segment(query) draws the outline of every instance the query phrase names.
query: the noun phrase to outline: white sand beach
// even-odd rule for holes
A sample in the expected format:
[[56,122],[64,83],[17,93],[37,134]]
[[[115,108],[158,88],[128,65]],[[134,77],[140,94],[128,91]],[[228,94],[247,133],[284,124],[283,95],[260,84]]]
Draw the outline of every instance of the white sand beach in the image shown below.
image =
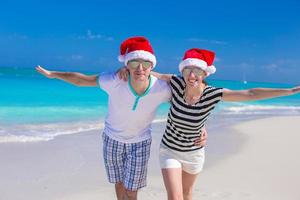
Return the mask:
[[[209,136],[206,151],[206,162],[204,170],[199,177],[195,186],[194,199],[207,200],[300,200],[300,160],[298,159],[300,151],[300,126],[300,117],[290,117],[274,117],[243,122],[233,126],[215,130],[208,129]],[[113,185],[107,182],[102,156],[102,149],[101,132],[92,132],[61,136],[47,142],[29,143],[12,143],[0,144],[0,200],[73,200],[86,199],[90,200],[107,199],[115,199]],[[167,199],[159,167],[158,156],[158,148],[164,128],[164,123],[155,123],[153,127],[153,133],[152,154],[149,165],[148,180],[148,186],[139,192],[139,199]]]

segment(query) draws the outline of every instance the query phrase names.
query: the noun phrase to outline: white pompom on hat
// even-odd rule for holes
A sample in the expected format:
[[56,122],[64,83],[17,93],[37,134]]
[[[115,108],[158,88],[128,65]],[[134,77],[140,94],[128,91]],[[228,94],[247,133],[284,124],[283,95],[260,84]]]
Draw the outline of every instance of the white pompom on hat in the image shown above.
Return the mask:
[[141,59],[146,60],[152,62],[154,68],[156,64],[156,58],[154,54],[154,52],[150,43],[145,37],[137,36],[138,37],[133,37],[129,38],[122,42],[121,46],[120,47],[120,54],[118,58],[119,62],[124,62],[125,65],[127,65],[128,61],[135,59]]

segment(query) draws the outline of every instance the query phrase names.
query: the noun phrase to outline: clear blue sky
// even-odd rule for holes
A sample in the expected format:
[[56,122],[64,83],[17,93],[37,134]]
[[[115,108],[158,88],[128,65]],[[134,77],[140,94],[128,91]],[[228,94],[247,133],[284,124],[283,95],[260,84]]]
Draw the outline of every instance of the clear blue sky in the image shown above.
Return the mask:
[[241,80],[245,77],[248,81],[291,83],[300,84],[300,0],[270,1],[249,1],[201,1],[197,0],[187,1],[68,1],[13,1],[3,0],[0,7],[0,67],[24,67],[29,68],[39,64],[51,69],[102,71],[116,70],[120,65],[117,60],[120,43],[128,37],[138,35],[146,36],[152,42],[158,61],[157,71],[177,73],[177,66],[185,50],[194,47],[210,49],[216,52],[217,57],[215,64],[218,72],[210,78],[216,79]]

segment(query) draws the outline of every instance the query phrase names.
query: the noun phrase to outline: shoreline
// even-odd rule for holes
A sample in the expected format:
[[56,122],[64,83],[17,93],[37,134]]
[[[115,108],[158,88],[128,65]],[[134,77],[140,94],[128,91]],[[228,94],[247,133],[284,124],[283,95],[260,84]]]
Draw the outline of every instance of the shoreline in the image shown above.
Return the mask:
[[[0,122],[0,144],[11,143],[31,143],[49,141],[54,140],[58,137],[63,135],[82,134],[83,132],[96,131],[101,131],[104,127],[105,123],[104,118],[102,119],[92,119],[79,120],[62,121],[36,122],[20,123],[16,122],[12,123]],[[220,111],[216,111],[212,114],[208,120],[207,126],[211,129],[227,127],[239,123],[246,121],[271,117],[278,116],[278,112],[282,116],[300,116],[300,107],[290,107],[294,110],[287,110],[283,112],[280,107],[276,107],[279,109],[273,109],[265,112],[264,109],[260,108],[262,112],[255,112],[253,107],[251,106],[251,111],[247,110],[239,110],[238,107],[234,107],[234,112],[226,110]],[[162,123],[166,122],[167,115],[168,111],[165,111],[163,115],[159,109],[158,112],[152,124]],[[214,123],[210,123],[211,120]]]
[[[256,165],[264,161],[264,156],[276,163],[277,155],[272,155],[272,151],[267,148],[270,144],[269,140],[270,134],[268,129],[275,133],[280,126],[291,135],[284,137],[278,137],[274,142],[280,142],[280,138],[286,140],[282,147],[291,148],[297,153],[300,149],[296,145],[292,147],[291,143],[295,144],[299,136],[292,131],[297,131],[296,125],[300,122],[300,117],[294,116],[271,117],[242,122],[232,125],[212,128],[208,127],[208,143],[206,149],[206,162],[203,171],[197,180],[194,197],[206,200],[217,199],[276,199],[269,191],[271,189],[280,192],[273,177],[278,175],[277,166],[288,168],[289,174],[281,174],[280,178],[285,181],[286,187],[283,194],[277,195],[277,199],[293,199],[297,200],[300,195],[295,189],[300,183],[294,178],[300,178],[299,171],[300,163],[295,158],[291,160],[290,152],[286,151],[282,156],[289,162],[295,162],[293,167],[280,163],[275,166],[268,162],[263,165]],[[113,185],[107,182],[102,156],[102,143],[100,131],[92,131],[83,133],[58,136],[52,141],[32,143],[0,143],[0,159],[1,163],[0,170],[0,200],[12,199],[16,200],[35,199],[55,200],[82,199],[115,199]],[[153,139],[148,174],[148,186],[140,191],[138,199],[167,199],[160,171],[158,159],[158,149],[161,136],[164,130],[164,123],[153,123]],[[267,181],[262,186],[255,176],[261,177],[260,181]],[[262,178],[268,170],[266,179]],[[260,141],[268,142],[265,145]],[[260,149],[260,153],[254,152]],[[291,130],[290,125],[295,128]],[[267,133],[263,135],[264,129]],[[282,124],[277,123],[278,119]],[[265,127],[268,123],[272,124]]]

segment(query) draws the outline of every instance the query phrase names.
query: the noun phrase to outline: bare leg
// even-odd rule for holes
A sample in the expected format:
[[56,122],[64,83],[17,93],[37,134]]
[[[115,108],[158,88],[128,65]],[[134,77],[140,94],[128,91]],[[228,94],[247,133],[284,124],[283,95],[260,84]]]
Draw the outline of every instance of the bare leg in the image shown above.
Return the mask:
[[126,196],[128,200],[137,200],[137,191],[134,191],[126,190]]
[[162,169],[162,171],[165,187],[167,191],[168,196],[168,200],[183,200],[182,181],[182,169],[180,168],[164,168],[166,169]]
[[122,182],[117,183],[115,185],[115,189],[116,195],[118,200],[125,200],[126,190]]
[[185,200],[192,200],[192,197],[193,187],[198,174],[190,174],[182,170],[182,182],[183,198]]

